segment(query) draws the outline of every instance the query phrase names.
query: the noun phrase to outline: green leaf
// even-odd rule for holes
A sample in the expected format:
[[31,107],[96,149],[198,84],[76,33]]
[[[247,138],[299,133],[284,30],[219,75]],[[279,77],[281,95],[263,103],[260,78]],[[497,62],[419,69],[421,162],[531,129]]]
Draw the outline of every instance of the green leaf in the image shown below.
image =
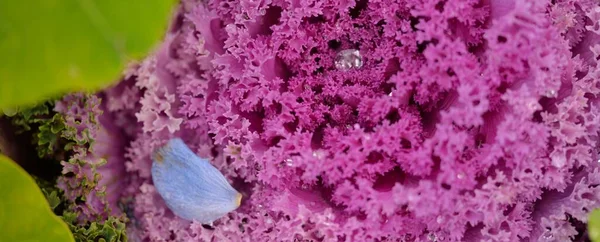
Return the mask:
[[44,196],[36,184],[33,178],[28,175],[23,169],[7,157],[0,155],[0,198],[0,236],[0,241],[50,241],[65,242],[74,241],[74,237],[69,230],[68,226],[58,217],[54,214]]
[[589,237],[592,242],[600,242],[600,209],[595,209],[595,210],[591,212],[589,216],[588,225]]
[[36,145],[39,158],[50,158],[57,153],[55,152],[64,145],[63,140],[61,140],[61,136],[66,127],[63,115],[62,115],[53,111],[55,100],[49,100],[39,105],[27,108],[18,108],[11,118],[12,122],[16,127],[15,133],[20,134],[28,131],[32,131],[32,143]]
[[102,222],[93,222],[88,226],[84,227],[72,225],[75,224],[76,214],[67,212],[63,215],[63,219],[69,222],[69,225],[77,241],[88,242],[102,241],[111,242],[127,242],[128,238],[126,234],[126,223],[117,218],[112,216]]
[[35,176],[32,176],[34,180],[35,180],[38,187],[39,187],[49,204],[51,209],[53,211],[61,204],[62,200],[59,193],[59,189],[56,186],[56,185]]
[[51,119],[46,119],[41,124],[38,129],[39,133],[37,133],[38,155],[39,157],[43,157],[47,155],[52,154],[57,143],[59,139],[61,133],[65,128],[64,122],[61,114],[56,113]]
[[31,1],[0,1],[0,88],[0,110],[10,110],[16,106],[36,105],[41,101],[67,92],[78,91],[92,91],[106,87],[118,79],[121,72],[129,62],[139,60],[156,46],[166,31],[176,0],[33,0]]

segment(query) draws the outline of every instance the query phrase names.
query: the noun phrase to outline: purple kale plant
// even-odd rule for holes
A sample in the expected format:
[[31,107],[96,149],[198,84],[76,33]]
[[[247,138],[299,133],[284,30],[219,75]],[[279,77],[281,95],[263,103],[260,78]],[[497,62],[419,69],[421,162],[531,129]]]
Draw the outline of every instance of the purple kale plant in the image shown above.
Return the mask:
[[[600,206],[599,134],[600,128],[600,5],[596,0],[412,0],[308,1],[288,0],[203,1],[183,0],[161,47],[151,56],[127,70],[121,83],[97,95],[96,110],[80,110],[57,104],[57,110],[68,118],[98,112],[99,128],[88,135],[95,138],[91,152],[81,153],[81,160],[107,159],[107,164],[98,168],[91,162],[65,162],[64,170],[77,174],[59,181],[66,194],[81,195],[81,179],[93,179],[90,174],[99,174],[98,186],[81,205],[80,220],[102,215],[102,211],[119,211],[117,204],[127,204],[129,238],[135,241],[567,241],[584,240],[588,212]],[[178,218],[168,209],[152,183],[151,169],[153,151],[175,136],[183,139],[198,156],[209,159],[244,196],[241,207],[216,221],[212,228]],[[84,131],[85,123],[74,125]],[[107,194],[96,200],[97,193]]]

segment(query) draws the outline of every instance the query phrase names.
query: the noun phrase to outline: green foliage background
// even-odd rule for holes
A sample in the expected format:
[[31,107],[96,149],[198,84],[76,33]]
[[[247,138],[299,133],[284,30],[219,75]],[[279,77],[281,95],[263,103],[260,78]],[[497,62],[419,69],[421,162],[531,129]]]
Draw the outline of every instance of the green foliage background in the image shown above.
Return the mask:
[[120,73],[129,62],[140,59],[157,45],[164,33],[169,21],[175,1],[171,0],[34,0],[30,1],[1,1],[0,6],[0,55],[4,60],[0,61],[0,110],[23,105],[33,106],[41,101],[66,92],[88,90],[92,91],[105,87],[118,80]]

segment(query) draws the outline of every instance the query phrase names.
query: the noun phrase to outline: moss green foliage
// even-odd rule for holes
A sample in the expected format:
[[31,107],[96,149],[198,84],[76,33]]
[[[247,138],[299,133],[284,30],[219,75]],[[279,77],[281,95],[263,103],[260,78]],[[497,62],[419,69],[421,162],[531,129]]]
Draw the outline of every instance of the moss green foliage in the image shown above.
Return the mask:
[[47,119],[50,114],[53,111],[51,110],[54,105],[55,100],[51,100],[43,103],[39,105],[30,107],[24,107],[12,109],[10,114],[5,114],[8,116],[13,117],[13,122],[14,124],[23,128],[24,129],[20,132],[25,131],[30,131],[32,128],[32,124],[38,124],[43,120]]
[[[125,215],[116,217],[110,215],[110,210],[107,203],[104,204],[104,211],[90,221],[81,221],[77,219],[80,213],[77,203],[85,202],[87,196],[94,192],[102,201],[106,195],[104,189],[98,187],[101,176],[97,172],[98,168],[106,164],[106,160],[102,159],[96,162],[87,161],[82,159],[88,152],[94,141],[92,133],[96,133],[99,127],[98,116],[102,113],[98,108],[100,100],[89,94],[79,94],[69,102],[62,102],[70,107],[82,107],[89,112],[84,112],[85,116],[66,116],[54,111],[54,101],[49,101],[34,107],[17,109],[11,118],[14,125],[21,129],[16,132],[31,134],[40,156],[53,158],[58,162],[63,159],[68,164],[79,167],[87,167],[91,172],[91,176],[81,180],[74,189],[80,192],[77,201],[67,199],[62,190],[57,187],[56,179],[66,179],[62,176],[49,181],[34,177],[36,182],[55,214],[61,217],[68,226],[76,241],[127,241],[126,228],[127,219]],[[57,154],[66,151],[70,152],[67,158]],[[73,125],[82,125],[88,128],[78,129]]]
[[76,222],[77,214],[75,213],[68,212],[63,215],[63,219],[69,226],[75,237],[76,241],[91,242],[101,241],[112,242],[124,242],[128,241],[126,233],[126,227],[125,223],[118,218],[114,217],[110,217],[102,222],[92,222],[85,226],[75,226]]
[[[60,190],[51,184],[45,181],[37,179],[38,183],[50,206],[55,213],[60,214],[62,219],[67,224],[73,235],[76,241],[92,242],[92,241],[121,242],[125,242],[128,240],[126,232],[126,218],[110,216],[105,220],[100,218],[96,221],[80,224],[77,219],[79,213],[69,210],[74,207],[70,202],[65,200]],[[62,209],[62,211],[58,209],[59,205],[63,207],[67,206],[67,209]]]
[[56,185],[50,182],[44,180],[34,176],[33,177],[36,182],[36,183],[42,192],[42,193],[48,202],[52,211],[56,213],[56,210],[58,206],[62,203],[61,194],[60,190],[56,187]]
[[49,157],[57,152],[55,151],[63,149],[59,145],[60,134],[65,130],[64,119],[61,115],[53,111],[54,101],[52,100],[30,108],[17,108],[13,114],[11,115],[13,124],[21,129],[16,131],[17,133],[32,132],[32,143],[36,145],[39,158]]
[[7,157],[0,155],[0,198],[0,236],[0,241],[34,241],[65,242],[74,241],[73,235],[69,231],[67,225],[58,217],[53,213],[40,190],[36,185],[35,181],[19,166]]
[[74,204],[64,198],[62,192],[56,186],[56,185],[38,178],[34,177],[43,194],[45,197],[54,213],[59,215],[68,226],[77,242],[94,242],[98,241],[115,242],[124,242],[128,241],[126,230],[126,225],[127,219],[123,216],[119,217],[109,216],[106,220],[99,218],[95,221],[82,224],[77,221],[78,212],[72,212]]
[[0,110],[25,105],[34,105],[46,99],[72,91],[95,90],[105,87],[116,81],[124,67],[130,62],[141,58],[154,48],[163,36],[176,1],[170,0],[34,0],[30,1],[3,1],[0,5],[0,55],[11,61],[0,61],[0,101]]
[[64,123],[60,114],[55,114],[50,118],[44,121],[46,122],[40,124],[38,131],[37,137],[38,151],[38,155],[41,157],[45,155],[50,154],[54,151],[57,145],[59,139],[58,134],[65,129]]

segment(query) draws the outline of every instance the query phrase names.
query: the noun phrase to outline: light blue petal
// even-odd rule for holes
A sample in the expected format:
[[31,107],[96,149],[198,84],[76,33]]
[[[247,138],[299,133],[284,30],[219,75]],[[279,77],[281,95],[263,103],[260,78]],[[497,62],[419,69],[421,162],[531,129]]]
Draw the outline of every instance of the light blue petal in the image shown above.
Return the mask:
[[211,223],[215,220],[238,208],[241,200],[241,194],[234,189],[228,182],[221,172],[213,166],[205,159],[200,158],[193,152],[189,148],[181,139],[176,138],[171,140],[164,146],[158,149],[153,156],[152,173],[152,177],[155,187],[166,203],[169,208],[178,216],[187,220],[194,220],[204,224]]

